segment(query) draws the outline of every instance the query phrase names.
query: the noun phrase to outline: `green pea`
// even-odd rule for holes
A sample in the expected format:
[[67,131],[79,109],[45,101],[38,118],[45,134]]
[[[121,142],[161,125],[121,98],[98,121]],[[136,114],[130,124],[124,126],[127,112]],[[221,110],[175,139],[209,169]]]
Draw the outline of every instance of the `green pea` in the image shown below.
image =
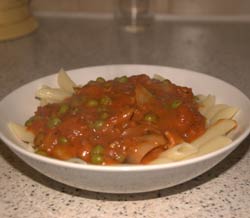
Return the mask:
[[87,98],[86,96],[82,95],[80,96],[79,96],[81,103],[85,102]]
[[25,123],[26,128],[27,127],[32,125],[33,121],[35,120],[35,116],[30,117]]
[[117,78],[117,81],[121,83],[126,83],[128,81],[128,77],[127,76],[124,76]]
[[34,139],[34,144],[36,147],[40,147],[38,146],[42,145],[43,141],[45,136],[43,132],[41,132],[37,134]]
[[70,103],[72,107],[77,107],[81,105],[85,100],[85,97],[83,96],[75,96],[71,99],[71,103]]
[[104,121],[102,120],[97,120],[92,124],[92,128],[96,129],[100,129],[104,124]]
[[59,138],[59,143],[64,144],[65,144],[69,141],[68,140],[66,137],[62,136]]
[[102,97],[100,100],[100,104],[103,105],[110,105],[112,103],[112,99],[110,97],[106,96]]
[[97,104],[99,104],[97,100],[93,99],[89,99],[86,104],[88,107],[95,107],[99,105]]
[[200,100],[198,96],[194,96],[193,99],[195,102],[199,102]]
[[58,111],[59,115],[65,114],[69,109],[69,105],[67,104],[62,104],[59,109],[59,113]]
[[96,80],[96,82],[103,83],[105,82],[105,79],[101,77],[98,77]]
[[106,112],[102,112],[100,116],[100,119],[105,120],[109,117],[109,114]]
[[91,156],[91,162],[94,164],[102,164],[102,163],[104,159],[102,155],[94,154],[96,155]]
[[106,112],[107,110],[107,109],[104,105],[100,105],[99,107],[98,105],[97,111],[100,112]]
[[116,160],[120,163],[123,163],[124,162],[126,158],[125,155],[121,154],[116,156]]
[[170,109],[170,105],[167,103],[163,103],[163,107],[166,109]]
[[75,115],[79,112],[79,108],[75,107],[77,108],[73,108],[71,111],[71,114],[74,115]]
[[104,150],[104,147],[101,145],[96,145],[91,151],[91,155],[98,155],[103,154]]
[[42,156],[46,156],[47,158],[48,154],[44,151],[40,150],[36,150],[35,153],[41,155]]
[[108,81],[104,84],[105,89],[106,88],[109,89],[112,85],[112,83]]
[[47,124],[49,128],[53,128],[57,126],[61,123],[61,120],[60,119],[56,117],[51,117],[53,118],[50,118]]
[[166,79],[165,79],[162,81],[164,85],[170,85],[171,84],[170,80]]
[[90,85],[95,83],[95,81],[91,80],[86,84],[89,84]]
[[171,104],[171,108],[175,109],[179,107],[182,103],[182,101],[180,100],[176,100]]
[[156,115],[152,113],[148,113],[144,116],[144,120],[150,122],[156,122],[157,120],[157,115]]

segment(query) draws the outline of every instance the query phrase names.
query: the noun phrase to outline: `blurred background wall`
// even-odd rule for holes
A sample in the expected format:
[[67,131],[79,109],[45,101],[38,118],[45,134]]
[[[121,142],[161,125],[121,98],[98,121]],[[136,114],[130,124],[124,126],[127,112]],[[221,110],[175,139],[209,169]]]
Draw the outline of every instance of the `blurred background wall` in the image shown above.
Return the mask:
[[[250,15],[250,0],[151,0],[151,8],[154,13],[159,13],[173,15],[217,15]],[[31,0],[31,7],[34,12],[42,13],[45,12],[76,12],[99,13],[112,13],[114,6],[115,1],[119,0]]]

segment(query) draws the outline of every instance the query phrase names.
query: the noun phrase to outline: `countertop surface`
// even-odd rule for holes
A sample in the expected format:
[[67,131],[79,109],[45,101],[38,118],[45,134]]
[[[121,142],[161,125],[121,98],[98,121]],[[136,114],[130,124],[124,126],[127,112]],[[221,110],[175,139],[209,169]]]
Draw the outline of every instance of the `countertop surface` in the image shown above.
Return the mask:
[[[113,64],[147,64],[169,66],[194,70],[220,78],[237,87],[250,97],[250,26],[248,22],[210,22],[158,21],[144,33],[132,34],[120,30],[112,20],[107,20],[75,18],[62,18],[44,17],[38,19],[40,24],[38,31],[26,37],[6,42],[0,42],[0,99],[16,88],[35,79],[57,72],[62,67],[67,70],[89,66]],[[153,218],[160,217],[183,218],[189,217],[196,218],[216,217],[221,218],[250,218],[250,139],[249,135],[233,153],[212,169],[200,176],[183,184],[167,189],[146,193],[121,195],[96,193],[73,188],[50,179],[31,168],[10,151],[4,143],[0,140],[0,217],[27,218],[45,217],[49,218],[60,217],[87,217],[91,218],[108,217],[117,217]]]

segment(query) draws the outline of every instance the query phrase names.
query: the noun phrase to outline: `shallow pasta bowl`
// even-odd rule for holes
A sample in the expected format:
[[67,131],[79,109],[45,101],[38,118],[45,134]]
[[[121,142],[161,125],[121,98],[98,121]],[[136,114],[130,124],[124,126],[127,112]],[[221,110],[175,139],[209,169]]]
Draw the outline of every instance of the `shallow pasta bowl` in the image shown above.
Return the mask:
[[169,187],[185,182],[209,170],[223,159],[229,154],[246,138],[250,131],[250,118],[248,114],[250,110],[250,101],[241,91],[229,84],[223,81],[207,75],[186,70],[167,67],[144,65],[111,65],[105,66],[91,67],[68,71],[68,75],[78,84],[83,84],[100,76],[106,79],[112,79],[118,76],[140,74],[145,73],[151,76],[158,74],[169,79],[178,85],[186,86],[192,88],[195,94],[212,94],[216,96],[218,103],[222,102],[239,108],[240,110],[236,117],[238,125],[230,136],[233,141],[230,145],[206,155],[190,159],[172,163],[155,165],[117,166],[101,166],[86,164],[80,164],[57,160],[38,155],[28,151],[23,148],[23,143],[14,137],[6,125],[11,121],[22,124],[33,114],[39,103],[34,97],[35,91],[43,85],[56,86],[56,75],[48,76],[27,84],[7,95],[0,103],[0,136],[7,146],[25,162],[43,174],[53,179],[71,186],[87,190],[112,193],[131,193],[151,191]]

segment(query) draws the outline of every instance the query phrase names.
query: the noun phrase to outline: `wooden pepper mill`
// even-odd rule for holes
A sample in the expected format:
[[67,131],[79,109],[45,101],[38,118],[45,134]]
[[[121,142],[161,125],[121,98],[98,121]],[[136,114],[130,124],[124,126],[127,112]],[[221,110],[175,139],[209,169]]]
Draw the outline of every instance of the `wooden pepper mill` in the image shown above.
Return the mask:
[[1,40],[5,40],[14,39],[23,36],[32,32],[38,27],[38,23],[37,22],[31,14],[29,8],[29,0],[0,0],[0,42]]

